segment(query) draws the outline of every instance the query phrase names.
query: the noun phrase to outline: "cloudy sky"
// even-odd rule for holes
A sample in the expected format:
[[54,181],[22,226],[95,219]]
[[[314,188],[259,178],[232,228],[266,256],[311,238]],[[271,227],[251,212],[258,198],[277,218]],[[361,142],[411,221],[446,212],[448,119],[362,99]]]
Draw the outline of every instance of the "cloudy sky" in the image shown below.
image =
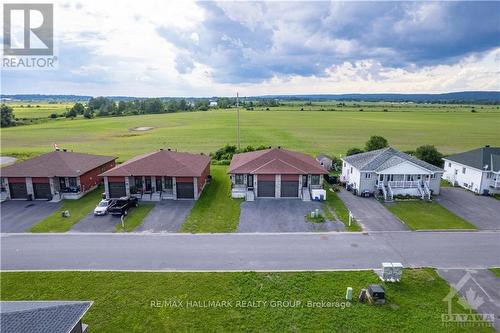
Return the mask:
[[84,0],[86,1],[55,1],[55,29],[59,66],[56,71],[2,71],[2,94],[22,93],[157,96],[198,96],[235,95],[236,91],[243,95],[378,92],[432,93],[467,90],[500,90],[500,2],[233,2],[201,2],[153,0]]

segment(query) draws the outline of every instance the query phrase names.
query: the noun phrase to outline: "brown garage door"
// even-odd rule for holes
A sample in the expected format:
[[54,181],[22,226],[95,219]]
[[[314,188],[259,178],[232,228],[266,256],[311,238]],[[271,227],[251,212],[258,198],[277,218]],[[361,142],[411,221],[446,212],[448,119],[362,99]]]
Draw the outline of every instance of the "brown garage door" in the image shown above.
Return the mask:
[[191,182],[177,182],[176,184],[177,198],[182,199],[194,199],[194,184]]
[[118,198],[126,196],[126,192],[125,183],[123,182],[108,182],[109,197],[112,198]]
[[35,199],[51,199],[52,195],[51,196],[50,184],[48,183],[33,183],[33,187],[34,195]]
[[13,199],[26,199],[27,197],[27,190],[26,183],[9,183],[10,197]]

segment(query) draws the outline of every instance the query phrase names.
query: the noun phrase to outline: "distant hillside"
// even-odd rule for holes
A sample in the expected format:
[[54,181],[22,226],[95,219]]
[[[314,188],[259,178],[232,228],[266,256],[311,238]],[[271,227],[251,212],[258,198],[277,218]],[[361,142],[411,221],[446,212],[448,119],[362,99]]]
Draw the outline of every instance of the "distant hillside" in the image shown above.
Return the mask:
[[466,92],[459,92],[436,94],[332,94],[310,95],[275,95],[261,96],[261,98],[270,98],[286,100],[311,100],[315,101],[328,100],[351,101],[369,101],[373,102],[377,101],[396,102],[410,102],[421,103],[425,102],[434,103],[494,103],[496,104],[500,103],[500,92],[490,91],[468,91]]
[[[247,100],[252,99],[268,99],[291,100],[302,100],[319,101],[334,100],[341,101],[400,102],[429,103],[473,103],[500,104],[500,92],[496,91],[467,91],[463,92],[457,92],[437,94],[358,94],[322,94],[300,95],[275,95],[253,96],[247,96],[243,98]],[[18,95],[0,95],[1,101],[52,101],[56,102],[81,101],[88,101],[92,96],[70,95],[50,95],[28,94],[20,94]],[[124,96],[108,96],[115,101],[123,100],[125,101],[137,98],[142,98],[144,97]],[[169,99],[172,97],[159,97],[162,99]],[[215,96],[209,99],[218,99]],[[186,97],[193,100],[197,98]]]

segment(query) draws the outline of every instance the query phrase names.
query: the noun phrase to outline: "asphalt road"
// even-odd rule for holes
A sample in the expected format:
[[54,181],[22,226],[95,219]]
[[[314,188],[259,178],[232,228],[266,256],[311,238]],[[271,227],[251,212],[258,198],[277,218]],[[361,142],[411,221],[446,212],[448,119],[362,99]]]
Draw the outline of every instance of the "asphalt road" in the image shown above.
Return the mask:
[[186,271],[267,270],[315,270],[368,269],[379,268],[382,261],[402,262],[405,267],[474,268],[500,267],[500,231],[484,231],[480,232],[374,232],[369,234],[353,233],[225,234],[37,234],[1,234],[1,270],[121,270]]

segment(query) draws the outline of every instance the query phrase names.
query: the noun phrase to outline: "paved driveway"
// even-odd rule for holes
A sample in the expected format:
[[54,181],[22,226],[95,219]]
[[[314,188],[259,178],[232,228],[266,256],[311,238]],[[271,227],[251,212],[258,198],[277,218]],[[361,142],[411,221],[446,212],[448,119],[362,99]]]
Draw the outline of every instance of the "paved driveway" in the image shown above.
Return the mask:
[[480,229],[491,230],[500,230],[500,200],[489,197],[476,195],[469,191],[459,188],[446,188],[441,188],[440,195],[436,197],[436,201],[451,211],[465,219]]
[[372,197],[368,198],[360,197],[353,194],[342,188],[338,194],[347,207],[352,213],[355,218],[362,226],[364,230],[373,231],[394,231],[407,230],[408,228],[377,200]]
[[487,315],[493,315],[494,319],[493,327],[500,332],[500,279],[487,269],[481,269],[477,270],[473,269],[453,269],[447,270],[439,269],[438,274],[446,280],[458,293],[463,299],[470,300],[469,305],[480,314]]
[[241,207],[240,221],[237,232],[247,232],[251,233],[260,232],[299,232],[322,231],[339,231],[345,229],[343,224],[339,222],[311,223],[305,221],[305,216],[313,210],[318,209],[322,210],[323,204],[318,202],[304,202],[297,199],[283,199],[279,200],[273,199],[258,199],[253,202],[242,202]]
[[62,204],[58,203],[52,203],[45,201],[29,201],[7,200],[0,204],[1,217],[0,222],[0,229],[2,233],[11,233],[24,232],[32,226],[39,222],[59,208]]
[[162,201],[156,204],[152,211],[148,214],[141,225],[133,231],[142,232],[178,232],[186,217],[189,213],[194,205],[195,201],[191,200],[165,200],[167,201]]
[[122,222],[119,216],[108,215],[100,216],[95,216],[92,211],[84,218],[74,225],[70,232],[114,232],[116,223],[117,224]]

